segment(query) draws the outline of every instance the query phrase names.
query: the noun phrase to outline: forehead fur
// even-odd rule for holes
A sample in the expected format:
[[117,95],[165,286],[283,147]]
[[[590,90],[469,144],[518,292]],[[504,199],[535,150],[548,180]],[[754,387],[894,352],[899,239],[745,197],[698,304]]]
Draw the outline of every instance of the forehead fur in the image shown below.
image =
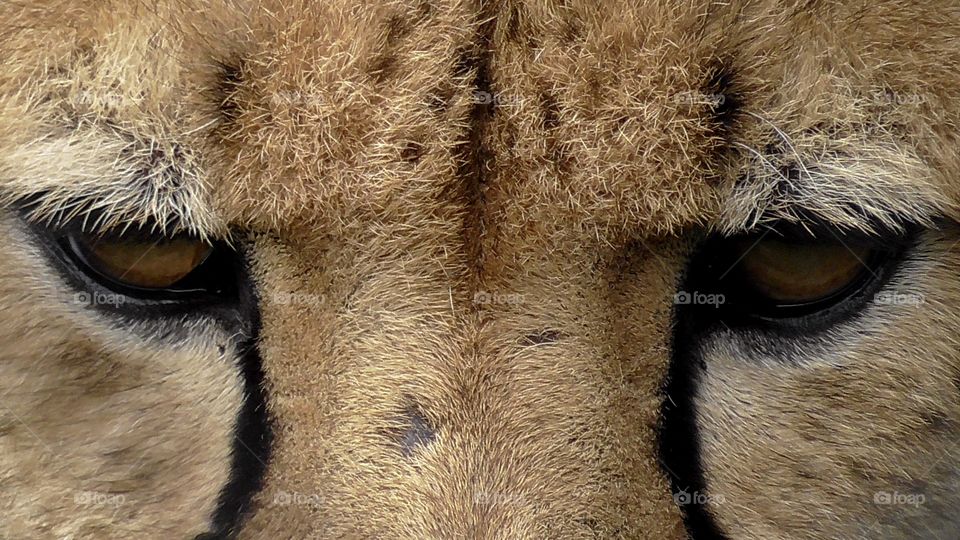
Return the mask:
[[[30,6],[4,5],[3,51],[11,67],[0,78],[2,195],[8,200],[44,192],[41,214],[98,212],[105,225],[151,220],[170,227],[222,234],[230,221],[276,225],[299,218],[339,221],[369,210],[388,216],[410,205],[454,197],[477,201],[467,177],[496,178],[521,212],[544,220],[540,207],[578,226],[672,230],[687,223],[711,224],[728,232],[811,213],[849,227],[922,220],[941,213],[956,214],[958,160],[954,147],[960,98],[957,8],[916,4],[904,11],[896,1],[868,8],[816,2],[574,3],[562,10],[533,2],[504,4],[495,25],[490,7],[425,1],[347,5],[340,3],[218,3],[202,10],[184,1],[157,5],[38,2]],[[491,58],[484,46],[490,39],[499,49]]]

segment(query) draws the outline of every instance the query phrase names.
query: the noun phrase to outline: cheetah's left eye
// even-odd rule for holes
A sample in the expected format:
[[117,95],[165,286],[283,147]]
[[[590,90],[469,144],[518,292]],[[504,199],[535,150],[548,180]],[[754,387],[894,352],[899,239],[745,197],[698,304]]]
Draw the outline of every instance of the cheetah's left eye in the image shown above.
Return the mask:
[[821,241],[791,242],[773,238],[768,238],[752,243],[748,240],[740,240],[732,246],[739,260],[730,270],[728,278],[739,280],[742,296],[758,307],[766,307],[767,311],[783,310],[789,307],[798,308],[804,306],[811,308],[817,305],[838,301],[869,279],[873,267],[878,261],[878,254],[867,247],[856,245],[849,246],[837,241]]
[[791,324],[815,315],[822,323],[835,322],[845,314],[851,314],[864,304],[874,292],[883,286],[909,241],[910,233],[880,237],[862,237],[829,230],[816,235],[784,227],[759,234],[748,234],[730,238],[715,238],[707,242],[699,255],[692,261],[689,285],[693,291],[713,293],[718,309],[714,312],[728,323],[764,321],[772,325]]

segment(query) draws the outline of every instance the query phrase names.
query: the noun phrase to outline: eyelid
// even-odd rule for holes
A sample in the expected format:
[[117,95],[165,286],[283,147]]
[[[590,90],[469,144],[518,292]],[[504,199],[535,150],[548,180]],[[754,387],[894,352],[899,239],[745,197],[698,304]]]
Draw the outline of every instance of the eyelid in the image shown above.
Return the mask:
[[79,230],[89,234],[106,234],[136,228],[160,236],[175,236],[181,234],[189,234],[211,240],[231,235],[225,223],[205,219],[206,213],[187,212],[180,201],[167,201],[157,199],[164,196],[152,192],[143,194],[142,200],[156,200],[162,204],[137,205],[137,198],[123,197],[121,204],[116,204],[109,190],[99,193],[87,191],[80,193],[67,192],[62,189],[40,188],[33,192],[7,196],[7,200],[11,210],[32,226],[54,231]]

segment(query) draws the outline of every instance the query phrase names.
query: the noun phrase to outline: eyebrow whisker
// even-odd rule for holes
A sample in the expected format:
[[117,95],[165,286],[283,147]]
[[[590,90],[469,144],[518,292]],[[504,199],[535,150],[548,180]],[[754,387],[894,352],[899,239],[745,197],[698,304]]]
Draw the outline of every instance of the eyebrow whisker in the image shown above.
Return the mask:
[[733,144],[751,153],[759,159],[768,167],[779,176],[781,180],[792,186],[790,181],[782,171],[778,168],[762,153],[746,144],[736,141],[735,140]]
[[745,111],[748,115],[757,119],[769,125],[788,147],[795,157],[798,165],[808,180],[812,177],[800,154],[793,143],[789,136],[771,121],[760,115],[749,111]]

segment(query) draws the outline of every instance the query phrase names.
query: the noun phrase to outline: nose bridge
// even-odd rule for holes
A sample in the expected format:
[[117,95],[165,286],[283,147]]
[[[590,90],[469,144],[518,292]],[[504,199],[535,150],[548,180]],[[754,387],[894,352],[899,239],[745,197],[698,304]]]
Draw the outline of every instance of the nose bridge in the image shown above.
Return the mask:
[[252,249],[260,291],[262,328],[259,342],[274,433],[273,450],[262,489],[241,538],[422,538],[426,519],[423,508],[432,508],[431,497],[442,499],[443,482],[428,483],[429,451],[445,442],[447,419],[440,414],[457,408],[444,406],[462,385],[456,383],[472,357],[467,346],[469,326],[462,307],[468,303],[453,220],[414,229],[403,222],[379,227],[369,222],[343,227],[326,240],[318,241],[313,223],[279,236],[259,239]]
[[707,111],[686,105],[675,91],[699,89],[715,70],[692,39],[675,39],[700,26],[696,19],[626,1],[611,19],[612,4],[574,1],[559,11],[547,3],[506,0],[493,2],[419,2],[402,5],[315,3],[308,16],[291,9],[296,24],[284,32],[285,19],[267,15],[244,57],[228,70],[224,166],[216,168],[216,197],[226,219],[261,231],[251,250],[262,320],[259,344],[274,437],[270,463],[243,536],[247,538],[510,538],[677,537],[682,524],[655,455],[659,391],[668,367],[672,291],[684,248],[648,236],[703,222],[715,204],[713,160],[720,124],[703,121]]
[[[685,249],[681,242],[670,240],[618,241],[611,237],[600,243],[588,232],[572,231],[543,222],[532,230],[509,226],[493,227],[485,251],[496,254],[497,264],[486,265],[478,289],[481,350],[503,384],[489,398],[510,436],[522,437],[522,444],[507,443],[513,462],[504,490],[483,493],[492,504],[522,499],[531,513],[531,537],[670,538],[683,536],[680,518],[670,496],[669,483],[658,462],[656,446],[660,390],[670,359],[672,294]],[[511,202],[502,206],[500,224],[513,224]]]
[[654,451],[659,388],[667,368],[671,287],[681,258],[668,242],[648,248],[638,244],[600,247],[573,234],[511,234],[483,239],[484,265],[468,258],[462,235],[442,233],[439,226],[433,243],[423,246],[422,230],[387,247],[368,231],[366,241],[296,244],[296,240],[260,240],[255,248],[260,269],[263,330],[261,352],[276,440],[266,478],[245,531],[246,537],[367,538],[478,538],[679,537],[681,525]]

